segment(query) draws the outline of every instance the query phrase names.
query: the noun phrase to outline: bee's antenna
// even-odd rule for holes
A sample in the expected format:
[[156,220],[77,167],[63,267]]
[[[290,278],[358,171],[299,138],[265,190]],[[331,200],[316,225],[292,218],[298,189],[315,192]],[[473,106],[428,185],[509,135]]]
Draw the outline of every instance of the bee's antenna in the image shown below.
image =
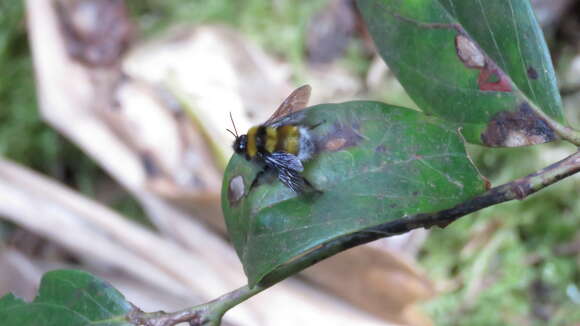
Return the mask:
[[233,132],[229,129],[225,129],[232,134],[235,138],[238,138],[238,136]]
[[231,111],[230,113],[230,119],[232,123],[235,133],[228,129],[227,130],[231,133],[237,138],[239,137],[238,134],[237,129],[234,122]]

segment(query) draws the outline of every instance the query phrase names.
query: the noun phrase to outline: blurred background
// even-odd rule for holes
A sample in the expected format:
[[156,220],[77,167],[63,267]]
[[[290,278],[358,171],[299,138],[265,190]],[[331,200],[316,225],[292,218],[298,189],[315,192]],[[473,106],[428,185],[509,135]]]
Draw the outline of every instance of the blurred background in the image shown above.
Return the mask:
[[[371,99],[416,108],[376,52],[352,0],[173,0],[72,0],[22,1],[0,0],[0,279],[0,296],[11,291],[29,300],[34,297],[42,273],[55,268],[80,268],[104,278],[122,291],[129,300],[145,310],[174,310],[206,301],[245,284],[242,268],[227,240],[219,200],[222,173],[231,154],[230,111],[240,131],[265,120],[294,88],[307,83],[313,86],[312,104],[360,99]],[[421,230],[354,249],[325,261],[257,296],[226,315],[226,322],[233,325],[548,325],[580,325],[580,203],[577,199],[580,180],[576,175],[523,201],[504,204],[465,217],[445,229]],[[580,127],[580,3],[572,0],[532,0],[549,44],[561,87],[566,115],[572,126]],[[474,162],[494,186],[531,173],[574,152],[573,146],[559,142],[527,148],[492,149],[469,146]]]

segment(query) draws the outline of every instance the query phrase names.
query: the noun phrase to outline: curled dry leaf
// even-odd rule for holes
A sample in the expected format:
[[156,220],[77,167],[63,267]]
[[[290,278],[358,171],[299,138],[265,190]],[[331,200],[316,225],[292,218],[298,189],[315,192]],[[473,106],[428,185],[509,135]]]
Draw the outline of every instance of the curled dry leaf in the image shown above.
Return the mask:
[[[211,150],[199,130],[195,128],[179,105],[179,101],[160,85],[145,82],[124,72],[121,65],[128,41],[130,28],[124,27],[131,24],[123,14],[122,1],[103,1],[100,6],[88,1],[66,2],[67,11],[58,6],[51,7],[51,2],[29,6],[29,26],[43,117],[53,126],[88,153],[122,185],[137,197],[161,230],[171,232],[172,226],[186,223],[193,213],[169,214],[163,212],[175,209],[166,199],[180,198],[209,208],[203,212],[219,221],[219,212],[217,204],[220,172],[213,160]],[[76,16],[65,18],[65,13],[82,11],[81,17],[99,15],[110,16],[118,27],[118,37],[107,38],[105,33],[89,22],[86,26],[75,21]],[[101,53],[98,60],[87,59],[83,51],[70,51],[71,46],[77,48],[82,46],[90,48],[90,53]],[[185,239],[186,244],[192,240]]]

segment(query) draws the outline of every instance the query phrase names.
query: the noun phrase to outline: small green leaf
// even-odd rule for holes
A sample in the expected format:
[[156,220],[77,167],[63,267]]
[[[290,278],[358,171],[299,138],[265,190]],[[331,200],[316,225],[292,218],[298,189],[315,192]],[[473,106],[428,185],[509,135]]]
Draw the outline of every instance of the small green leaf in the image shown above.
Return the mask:
[[465,135],[469,141],[490,146],[506,146],[510,147],[537,144],[554,140],[557,136],[539,112],[560,123],[564,122],[561,101],[549,53],[529,0],[423,0],[411,1],[389,0],[359,0],[358,5],[382,57],[394,72],[411,97],[423,111],[463,125]]
[[226,169],[222,191],[222,205],[229,233],[252,286],[282,265],[289,264],[299,257],[324,244],[341,236],[406,216],[449,208],[484,191],[485,183],[466,154],[463,141],[457,130],[441,120],[424,116],[419,112],[375,102],[349,102],[341,104],[324,104],[305,110],[307,124],[321,124],[310,132],[318,151],[314,158],[306,162],[304,176],[323,194],[311,193],[297,195],[274,178],[250,191],[250,186],[260,167],[238,155],[234,156]]
[[0,299],[0,313],[5,310],[16,307],[20,305],[22,305],[26,304],[26,302],[14,296],[13,294],[9,293]]
[[35,326],[86,326],[90,325],[109,326],[127,326],[132,325],[125,320],[125,315],[133,309],[130,303],[126,301],[122,294],[105,282],[85,272],[74,270],[59,270],[46,273],[41,282],[38,296],[31,303],[27,303],[9,294],[0,299],[0,319],[2,325]]

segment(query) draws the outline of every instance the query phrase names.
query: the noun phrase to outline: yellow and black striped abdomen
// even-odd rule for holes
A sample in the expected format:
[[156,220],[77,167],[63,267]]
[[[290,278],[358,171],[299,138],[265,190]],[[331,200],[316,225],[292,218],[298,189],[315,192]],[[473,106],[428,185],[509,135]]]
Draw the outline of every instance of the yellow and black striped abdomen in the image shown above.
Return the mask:
[[299,150],[300,146],[300,136],[299,127],[294,125],[285,125],[277,128],[278,134],[278,141],[276,145],[276,151],[282,151],[290,153],[294,155],[298,155]]
[[286,126],[277,127],[259,126],[250,128],[247,134],[247,145],[246,150],[247,158],[252,159],[259,153],[268,154],[279,151],[290,153],[294,155],[298,154],[300,146],[300,136],[299,127],[294,125],[284,125]]

